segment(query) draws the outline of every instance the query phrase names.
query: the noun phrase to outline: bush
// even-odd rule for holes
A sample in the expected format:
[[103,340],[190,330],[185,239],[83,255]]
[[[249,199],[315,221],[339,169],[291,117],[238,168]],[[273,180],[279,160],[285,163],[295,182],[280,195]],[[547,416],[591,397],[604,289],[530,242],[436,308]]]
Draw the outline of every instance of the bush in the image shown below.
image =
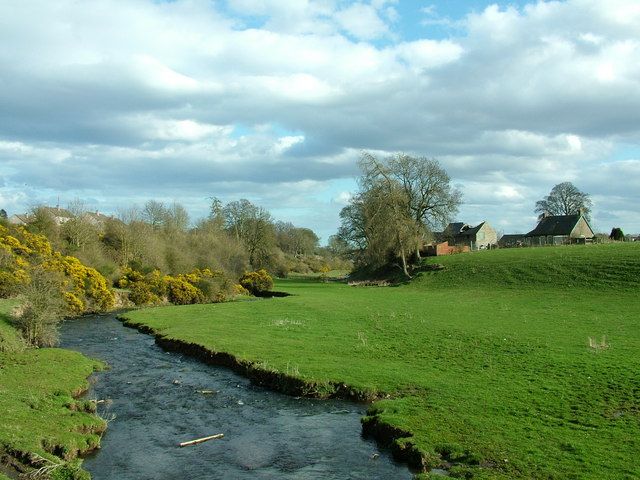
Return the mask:
[[21,307],[14,312],[13,322],[28,343],[37,347],[45,347],[56,346],[58,339],[57,326],[66,312],[66,305],[61,293],[63,280],[59,274],[39,268],[33,270],[30,284],[22,289],[23,302]]
[[254,295],[272,290],[273,284],[273,279],[263,268],[257,271],[245,273],[240,280],[240,285],[246,289]]
[[141,282],[136,282],[131,284],[129,292],[129,300],[136,305],[146,305],[160,303],[160,298],[152,292],[150,287],[148,284]]
[[171,277],[167,276],[168,298],[171,303],[178,305],[183,305],[201,303],[204,301],[204,297],[201,291],[185,279],[180,276],[176,277]]

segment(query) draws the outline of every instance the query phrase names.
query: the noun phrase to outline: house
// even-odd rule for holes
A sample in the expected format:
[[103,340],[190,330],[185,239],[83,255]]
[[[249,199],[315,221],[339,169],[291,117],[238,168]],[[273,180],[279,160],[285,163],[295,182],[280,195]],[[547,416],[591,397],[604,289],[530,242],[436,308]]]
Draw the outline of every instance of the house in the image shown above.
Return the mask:
[[556,245],[591,242],[595,235],[589,224],[582,213],[570,215],[553,215],[543,214],[538,224],[533,230],[526,234],[526,243],[531,246]]
[[497,244],[497,232],[485,221],[472,228],[470,225],[460,222],[450,223],[441,234],[438,234],[440,241],[448,241],[450,245],[460,246],[466,246],[473,250],[491,248]]
[[504,234],[498,242],[498,246],[502,248],[506,248],[521,247],[525,244],[525,234]]
[[12,215],[8,218],[8,222],[11,224],[24,226],[25,224],[26,226],[29,221],[29,219],[28,215],[24,214],[15,214],[13,215]]
[[[40,209],[50,215],[51,217],[57,225],[62,225],[74,217],[68,210],[56,207],[41,206]],[[33,221],[33,214],[26,213],[24,214],[18,214],[12,215],[9,219],[10,223],[18,225],[25,225]]]
[[[38,208],[50,215],[56,225],[60,226],[71,220],[75,216],[69,211],[59,207],[53,207],[43,206]],[[96,211],[94,212],[84,212],[81,217],[96,227],[102,228],[107,220],[113,217],[109,217]],[[9,223],[17,225],[26,225],[30,223],[34,220],[33,214],[29,213],[23,214],[15,214],[8,218]]]

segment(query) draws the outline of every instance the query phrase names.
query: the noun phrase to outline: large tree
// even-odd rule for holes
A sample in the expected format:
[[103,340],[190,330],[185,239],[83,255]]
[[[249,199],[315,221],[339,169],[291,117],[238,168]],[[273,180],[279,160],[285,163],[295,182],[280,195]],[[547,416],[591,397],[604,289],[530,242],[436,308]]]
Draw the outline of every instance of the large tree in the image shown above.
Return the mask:
[[[460,191],[451,185],[450,177],[437,160],[424,157],[415,157],[404,154],[396,154],[380,160],[370,153],[364,153],[359,163],[362,173],[360,181],[361,187],[366,190],[377,183],[384,186],[390,195],[394,190],[398,190],[404,194],[405,198],[402,203],[406,215],[413,220],[416,236],[422,238],[426,229],[430,230],[440,227],[444,227],[457,212],[462,200],[462,195]],[[419,243],[415,253],[419,259]],[[398,195],[399,191],[393,194]]]
[[592,203],[589,194],[582,192],[570,182],[564,182],[554,186],[549,195],[536,202],[535,212],[540,214],[561,215],[571,215],[581,213],[588,219],[590,219],[590,215]]
[[253,204],[248,200],[243,199],[228,203],[222,210],[226,229],[240,242],[244,245],[249,256],[249,260],[253,268],[259,268],[265,265],[275,246],[275,235],[272,217],[266,209]]
[[341,212],[340,238],[351,246],[361,262],[371,266],[379,266],[393,256],[400,259],[403,272],[408,276],[408,263],[410,255],[414,252],[419,259],[419,250],[426,230],[447,223],[456,212],[461,201],[461,193],[450,185],[450,178],[436,160],[399,154],[381,160],[366,152],[358,163],[363,173],[359,180],[360,191]]
[[295,227],[292,223],[279,221],[274,224],[275,229],[276,239],[279,248],[286,253],[296,255],[307,255],[311,254],[318,248],[319,240],[318,236],[311,229],[300,227]]

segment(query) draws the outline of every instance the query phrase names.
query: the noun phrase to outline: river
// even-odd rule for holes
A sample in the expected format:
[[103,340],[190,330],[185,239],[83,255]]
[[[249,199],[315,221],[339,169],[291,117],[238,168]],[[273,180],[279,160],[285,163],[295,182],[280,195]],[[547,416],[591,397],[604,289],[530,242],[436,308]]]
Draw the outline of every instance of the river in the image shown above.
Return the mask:
[[[95,480],[108,479],[128,480],[193,479],[409,479],[413,476],[405,465],[395,463],[388,453],[379,450],[373,441],[361,437],[360,417],[365,413],[366,406],[344,401],[294,398],[257,387],[228,369],[209,366],[181,354],[165,352],[155,344],[153,337],[123,326],[113,315],[85,317],[65,322],[61,329],[61,346],[107,362],[110,368],[93,376],[88,397],[106,401],[99,404],[99,413],[110,421],[100,450],[86,458],[83,465]],[[223,432],[224,438],[180,449],[178,443]]]

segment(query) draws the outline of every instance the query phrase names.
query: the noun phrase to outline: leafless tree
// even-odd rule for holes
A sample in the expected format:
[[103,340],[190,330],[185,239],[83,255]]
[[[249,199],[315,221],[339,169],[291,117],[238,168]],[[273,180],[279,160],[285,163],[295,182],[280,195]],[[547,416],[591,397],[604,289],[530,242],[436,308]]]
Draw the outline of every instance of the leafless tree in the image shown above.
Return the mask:
[[542,215],[546,213],[552,215],[572,215],[582,213],[589,221],[592,204],[589,194],[582,192],[570,182],[564,182],[554,186],[549,195],[536,202],[535,212]]

